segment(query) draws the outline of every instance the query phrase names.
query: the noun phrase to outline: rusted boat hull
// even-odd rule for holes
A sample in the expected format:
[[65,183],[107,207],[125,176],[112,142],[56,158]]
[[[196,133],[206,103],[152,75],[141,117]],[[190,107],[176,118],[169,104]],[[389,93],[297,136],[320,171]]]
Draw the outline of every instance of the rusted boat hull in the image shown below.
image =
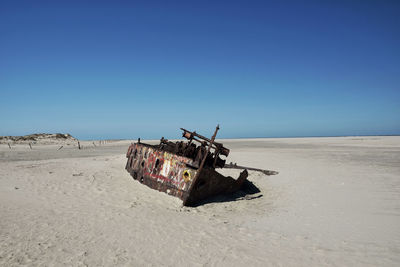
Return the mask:
[[211,168],[206,167],[200,168],[198,162],[191,158],[174,154],[159,148],[159,147],[141,143],[130,144],[126,155],[127,159],[126,169],[134,179],[152,188],[180,198],[185,206],[192,206],[202,200],[215,195],[234,192],[239,190],[248,175],[247,170],[243,170],[238,179],[234,179],[231,177],[226,177]]

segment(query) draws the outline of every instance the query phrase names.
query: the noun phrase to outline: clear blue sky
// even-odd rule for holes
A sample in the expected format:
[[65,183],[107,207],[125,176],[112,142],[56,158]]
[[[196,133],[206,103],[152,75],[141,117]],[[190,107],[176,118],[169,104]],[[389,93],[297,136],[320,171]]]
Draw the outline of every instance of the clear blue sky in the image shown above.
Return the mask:
[[400,134],[400,1],[216,1],[0,1],[0,135],[21,135],[38,132],[67,132],[81,139],[102,138],[144,138],[177,137],[182,127],[210,135],[218,122],[221,126],[220,137],[320,136]]

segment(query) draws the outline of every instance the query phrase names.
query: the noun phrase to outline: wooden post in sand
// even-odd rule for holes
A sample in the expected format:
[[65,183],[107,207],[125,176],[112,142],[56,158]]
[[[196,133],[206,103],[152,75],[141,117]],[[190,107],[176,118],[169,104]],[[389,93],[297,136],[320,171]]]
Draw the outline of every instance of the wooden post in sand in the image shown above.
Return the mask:
[[30,149],[32,149],[31,143],[29,143]]
[[78,143],[78,149],[81,149],[81,146],[79,140]]
[[9,149],[11,149],[10,143],[8,143]]
[[96,147],[95,143],[93,142],[94,147]]

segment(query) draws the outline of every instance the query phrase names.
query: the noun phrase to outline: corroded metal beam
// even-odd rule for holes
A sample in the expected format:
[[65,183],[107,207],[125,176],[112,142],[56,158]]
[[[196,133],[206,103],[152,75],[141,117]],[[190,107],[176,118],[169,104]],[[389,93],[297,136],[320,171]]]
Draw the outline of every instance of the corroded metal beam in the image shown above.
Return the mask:
[[255,171],[261,172],[267,175],[275,175],[279,173],[280,172],[269,170],[267,170],[255,168],[250,167],[240,166],[235,163],[232,163],[232,162],[228,164],[225,164],[224,168],[239,169],[243,169]]

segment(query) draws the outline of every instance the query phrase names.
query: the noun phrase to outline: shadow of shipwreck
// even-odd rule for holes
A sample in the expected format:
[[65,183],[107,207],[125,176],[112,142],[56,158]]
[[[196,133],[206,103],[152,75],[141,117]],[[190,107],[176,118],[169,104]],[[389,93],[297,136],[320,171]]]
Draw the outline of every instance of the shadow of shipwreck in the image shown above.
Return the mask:
[[206,199],[200,201],[190,206],[195,207],[197,207],[203,205],[213,203],[217,203],[230,202],[244,200],[250,200],[260,198],[264,195],[261,194],[257,195],[255,195],[261,192],[259,188],[250,181],[246,180],[238,191],[231,193],[225,193],[210,197]]

